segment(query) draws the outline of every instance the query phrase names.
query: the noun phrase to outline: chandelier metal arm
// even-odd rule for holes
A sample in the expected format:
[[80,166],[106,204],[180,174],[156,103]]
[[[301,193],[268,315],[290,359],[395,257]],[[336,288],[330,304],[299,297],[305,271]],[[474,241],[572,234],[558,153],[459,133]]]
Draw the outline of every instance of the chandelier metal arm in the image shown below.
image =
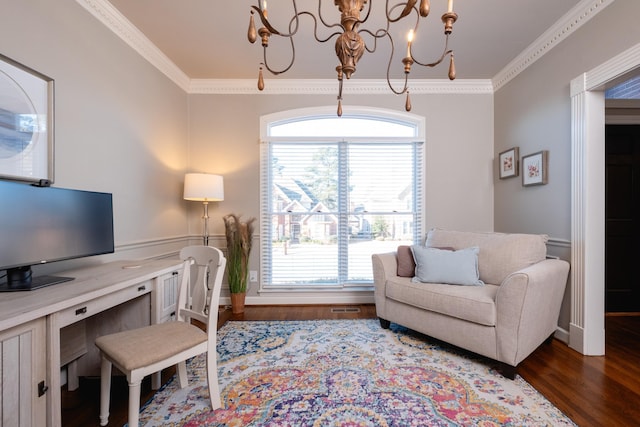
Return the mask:
[[288,71],[293,65],[295,61],[295,47],[293,38],[289,36],[289,40],[291,44],[292,54],[291,60],[288,66],[281,70],[275,70],[270,67],[267,60],[267,46],[263,46],[263,63],[265,67],[268,71],[274,75],[282,74]]
[[388,71],[386,79],[388,84],[388,86],[393,93],[397,95],[401,95],[407,93],[408,91],[408,74],[405,74],[403,90],[397,90],[393,87]]
[[[300,16],[307,15],[313,19],[314,23],[314,36],[315,40],[322,43],[326,42],[332,38],[340,35],[344,29],[341,24],[337,23],[333,24],[328,24],[322,17],[320,9],[320,0],[319,0],[318,15],[321,22],[326,28],[332,28],[339,27],[342,31],[337,31],[331,34],[327,37],[323,39],[318,36],[318,20],[314,14],[308,11],[304,11],[298,12],[297,4],[295,0],[292,0],[295,14],[291,19],[289,23],[289,33],[285,34],[273,27],[262,9],[256,6],[250,6],[259,16],[262,23],[268,31],[268,37],[274,34],[283,37],[291,39],[296,35],[300,26],[299,21]],[[272,69],[265,64],[266,68],[270,70]]]
[[393,11],[395,9],[402,6],[402,2],[395,5],[389,10],[389,0],[386,0],[386,5],[385,9],[386,11],[386,15],[388,23],[394,23],[399,21],[408,15],[414,10],[418,13],[418,10],[414,7],[418,0],[410,0],[406,3],[404,8],[398,17],[394,19],[390,15]]
[[[299,27],[299,16],[303,14],[308,14],[312,16],[314,15],[308,12],[303,12],[299,13],[298,10],[296,0],[292,0],[294,10],[294,14],[290,21],[289,26],[289,34],[284,34],[280,32],[272,26],[267,17],[264,11],[261,7],[255,6],[250,7],[257,12],[263,25],[268,29],[271,34],[275,34],[284,37],[290,38],[294,36],[298,31]],[[295,23],[295,26],[292,25]]]
[[445,44],[443,52],[441,56],[435,62],[429,63],[423,63],[419,61],[414,57],[413,52],[413,47],[412,45],[410,51],[411,53],[411,58],[414,62],[415,63],[421,66],[428,67],[434,67],[440,64],[448,54],[450,54],[454,51],[449,49],[448,48],[449,35],[445,35]]
[[369,0],[369,6],[366,13],[365,17],[363,19],[359,19],[356,21],[357,25],[359,25],[366,22],[368,20],[371,13],[373,0]]
[[[390,28],[390,21],[387,21],[386,29],[379,29],[375,31],[375,33],[370,30],[366,29],[362,29],[358,31],[360,34],[364,33],[369,35],[373,38],[374,44],[373,48],[370,48],[365,42],[365,49],[370,53],[374,53],[377,48],[377,39],[389,36],[390,41],[393,49],[393,41],[391,38],[389,30]],[[419,20],[419,16],[416,16],[416,20],[413,31],[416,33],[420,22]],[[401,6],[403,4],[397,4],[387,13],[392,13],[394,9]],[[393,50],[390,58],[393,58]],[[413,3],[415,4],[415,0]]]
[[[391,41],[392,49],[393,47],[393,41],[390,36],[390,24],[399,20],[407,16],[411,12],[411,8],[405,8],[402,13],[402,16],[393,21],[390,17],[390,13],[395,9],[402,6],[402,4],[397,4],[393,6],[389,11],[388,6],[388,0],[387,1],[387,8],[386,12],[387,18],[386,28],[383,29],[381,28],[375,31],[375,35],[371,30],[366,29],[362,29],[358,31],[360,34],[363,33],[369,34],[374,39],[374,46],[371,50],[365,43],[365,49],[370,53],[374,53],[377,48],[377,39],[388,36]],[[416,21],[413,32],[417,32],[419,24],[419,16],[416,16]],[[415,5],[416,0],[408,3],[412,3]],[[391,58],[394,56],[392,51]],[[413,9],[418,13],[418,10]]]
[[251,6],[251,8],[255,10],[258,14],[263,25],[268,29],[271,34],[282,35],[280,36],[290,37],[293,35],[291,34],[288,35],[282,34],[272,26],[266,17],[261,9],[255,6]]
[[376,51],[377,47],[377,40],[386,36],[390,36],[388,30],[382,29],[378,29],[375,34],[371,31],[367,29],[363,29],[359,31],[359,34],[366,33],[364,34],[369,34],[373,39],[373,48],[370,48],[368,44],[365,43],[365,48],[369,53],[373,53]]
[[[291,35],[285,35],[279,34],[280,36],[288,38],[291,44],[292,54],[291,60],[288,66],[281,70],[276,70],[269,66],[267,59],[267,45],[263,49],[263,64],[268,71],[274,75],[282,74],[288,71],[293,65],[295,61],[295,47],[293,35],[297,33],[299,26],[299,16],[304,15],[308,15],[313,19],[314,25],[314,37],[316,41],[323,43],[342,33],[339,32],[333,33],[325,39],[318,38],[318,25],[316,17],[310,12],[306,11],[298,12],[295,17],[290,20],[289,29]],[[295,29],[291,28],[295,25]]]
[[[330,24],[326,22],[321,13],[321,0],[318,3],[318,17],[321,23],[327,28],[332,28],[339,27],[342,31],[333,33],[325,39],[321,39],[317,37],[317,18],[313,13],[306,11],[298,12],[296,0],[292,0],[294,10],[294,14],[289,25],[289,33],[287,34],[282,33],[272,26],[264,12],[260,7],[251,5],[251,8],[257,12],[263,25],[268,29],[270,33],[284,37],[291,38],[298,32],[299,26],[299,17],[303,15],[309,15],[314,21],[314,34],[317,41],[321,42],[325,42],[329,40],[333,37],[340,34],[344,31],[344,27],[339,23]],[[291,25],[295,22],[295,26]]]
[[344,31],[344,27],[339,23],[330,24],[326,22],[322,15],[321,10],[321,8],[322,0],[318,0],[318,16],[322,24],[327,28],[333,28],[337,27],[341,29],[342,30],[341,32],[332,34],[327,40],[331,38],[334,35],[339,34]]
[[[394,94],[399,95],[406,93],[408,89],[408,84],[409,68],[405,67],[405,71],[404,84],[402,89],[398,91],[392,85],[390,76],[391,72],[391,68],[393,60],[395,48],[391,34],[387,34],[388,38],[390,39],[391,51],[389,58],[387,69],[386,78],[388,86]],[[412,62],[411,58],[405,58]]]
[[[332,38],[340,35],[343,31],[338,31],[331,34],[327,38],[322,39],[318,37],[318,24],[316,16],[311,13],[312,12],[304,11],[299,13],[299,15],[309,15],[313,19],[314,25],[314,36],[315,40],[321,43],[327,42]],[[334,27],[338,27],[342,28],[340,24],[336,24],[329,26],[320,18],[320,20],[325,27],[329,28]]]

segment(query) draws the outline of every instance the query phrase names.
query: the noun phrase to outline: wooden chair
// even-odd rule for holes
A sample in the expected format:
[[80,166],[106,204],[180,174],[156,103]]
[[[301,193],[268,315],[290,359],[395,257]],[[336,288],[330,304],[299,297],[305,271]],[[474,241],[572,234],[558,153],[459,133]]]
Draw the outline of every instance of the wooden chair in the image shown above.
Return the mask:
[[[133,427],[138,426],[139,416],[141,382],[144,377],[173,365],[176,367],[180,387],[184,388],[187,384],[186,359],[207,352],[207,378],[212,409],[221,408],[221,402],[218,383],[216,341],[218,309],[221,286],[226,260],[219,249],[206,246],[190,246],[182,249],[179,255],[184,262],[183,278],[179,289],[176,311],[176,320],[103,336],[96,339],[95,344],[100,349],[102,358],[101,375],[100,425],[104,426],[108,424],[112,364],[126,375],[129,385],[128,414],[129,426]],[[192,323],[192,319],[199,321],[206,327],[206,331]],[[213,283],[211,289],[207,288],[209,282]],[[197,267],[197,275],[192,274]],[[193,275],[197,280],[190,280]]]

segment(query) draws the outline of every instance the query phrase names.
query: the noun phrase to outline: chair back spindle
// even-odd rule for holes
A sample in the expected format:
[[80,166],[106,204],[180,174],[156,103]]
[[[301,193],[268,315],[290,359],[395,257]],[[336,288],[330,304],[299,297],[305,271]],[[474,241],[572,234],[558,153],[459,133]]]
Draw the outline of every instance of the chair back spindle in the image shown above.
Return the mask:
[[[215,350],[215,340],[217,325],[217,317],[223,274],[217,274],[218,270],[224,271],[227,262],[220,249],[204,246],[190,246],[182,249],[179,256],[185,263],[184,273],[178,299],[178,319],[193,318],[205,324],[208,332],[213,328],[213,334],[209,334],[209,340],[213,339],[212,346]],[[213,278],[214,283],[208,283],[210,278]],[[195,276],[195,280],[190,279]],[[212,320],[210,315],[214,315]],[[190,268],[186,267],[188,263]]]

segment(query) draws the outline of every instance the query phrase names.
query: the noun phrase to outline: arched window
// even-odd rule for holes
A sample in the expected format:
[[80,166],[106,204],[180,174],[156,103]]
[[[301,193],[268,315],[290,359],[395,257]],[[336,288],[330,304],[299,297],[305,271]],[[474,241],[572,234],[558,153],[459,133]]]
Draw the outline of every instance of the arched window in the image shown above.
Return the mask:
[[335,107],[294,110],[261,117],[261,267],[261,289],[333,289],[351,286],[368,287],[373,283],[371,254],[395,250],[400,245],[411,245],[420,241],[422,223],[424,119],[416,115],[372,108],[350,108],[350,113],[335,117]]

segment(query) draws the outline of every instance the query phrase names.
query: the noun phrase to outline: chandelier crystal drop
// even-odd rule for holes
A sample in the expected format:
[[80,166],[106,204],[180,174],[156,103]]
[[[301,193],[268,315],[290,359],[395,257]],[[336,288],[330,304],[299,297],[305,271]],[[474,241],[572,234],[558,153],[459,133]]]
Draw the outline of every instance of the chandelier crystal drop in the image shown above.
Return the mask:
[[[274,75],[285,73],[292,67],[295,61],[295,47],[294,38],[300,27],[300,16],[307,16],[314,20],[314,37],[317,42],[324,43],[335,37],[335,50],[340,64],[336,68],[338,83],[338,116],[342,116],[342,100],[343,78],[349,79],[356,71],[357,63],[365,52],[374,53],[380,40],[387,39],[391,47],[386,74],[387,83],[392,92],[398,95],[406,94],[405,110],[411,111],[408,78],[413,64],[425,67],[436,67],[450,54],[450,61],[448,74],[449,80],[454,80],[456,76],[453,51],[448,48],[449,37],[459,16],[453,11],[453,0],[447,0],[447,10],[441,17],[444,28],[444,48],[441,56],[433,62],[423,63],[414,57],[412,49],[413,40],[418,33],[418,27],[421,20],[430,14],[430,0],[420,0],[420,5],[416,6],[418,0],[410,0],[390,6],[389,0],[385,0],[385,27],[372,30],[360,26],[366,24],[371,15],[373,0],[333,0],[341,15],[340,23],[328,24],[321,12],[322,0],[318,0],[317,14],[306,10],[299,10],[295,0],[291,0],[294,12],[289,21],[288,32],[277,31],[268,19],[267,0],[258,0],[258,6],[252,6],[249,27],[247,35],[249,42],[254,43],[260,38],[263,49],[263,59],[260,65],[258,89],[262,91],[265,87],[262,68],[264,68]],[[391,24],[404,20],[408,21],[411,16],[415,17],[415,23],[408,34],[406,56],[402,58],[404,73],[404,86],[399,90],[393,87],[390,76],[393,56],[395,50],[393,38],[390,33]],[[267,60],[267,50],[271,36],[276,36],[291,40],[291,61],[282,69],[273,69]],[[323,39],[318,36],[318,23],[328,29],[340,29]],[[262,27],[256,30],[254,13],[258,14]],[[366,12],[362,18],[361,13],[366,8]],[[369,40],[369,44],[364,40],[363,35]]]

